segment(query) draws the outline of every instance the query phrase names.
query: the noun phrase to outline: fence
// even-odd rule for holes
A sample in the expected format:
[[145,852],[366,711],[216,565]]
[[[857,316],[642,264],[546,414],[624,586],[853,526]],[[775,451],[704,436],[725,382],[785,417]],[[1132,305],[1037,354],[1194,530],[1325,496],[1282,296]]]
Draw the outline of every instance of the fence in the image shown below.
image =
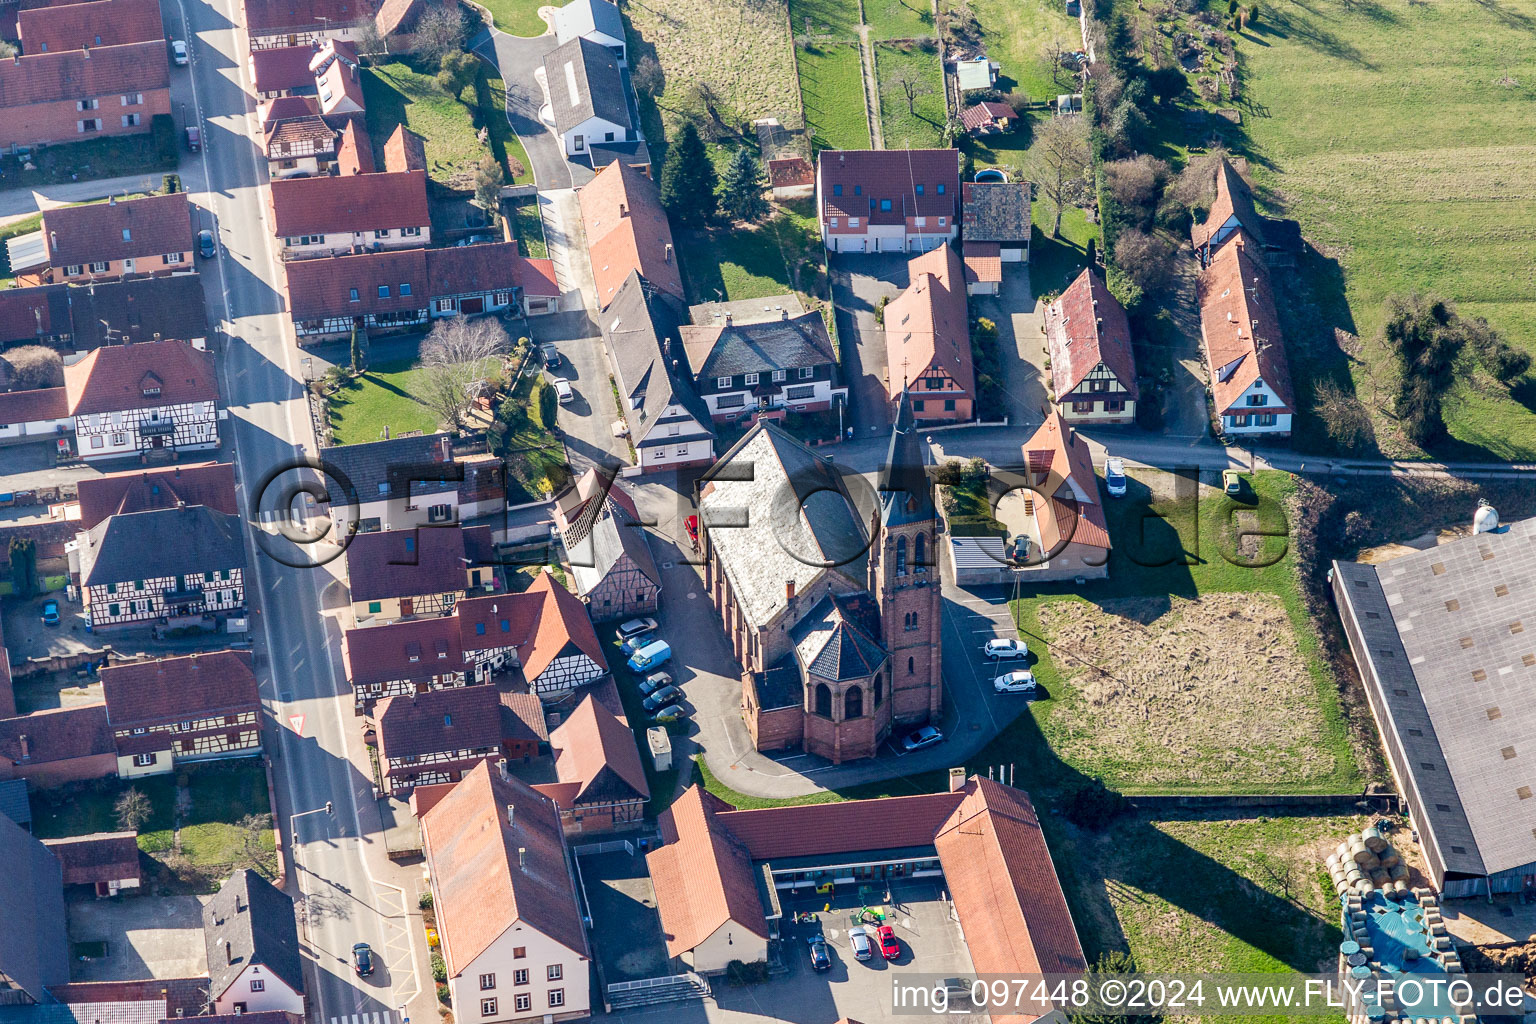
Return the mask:
[[616,852],[621,849],[631,856],[635,854],[634,844],[627,840],[611,840],[602,842],[571,847],[573,854],[578,858],[585,856],[593,856],[611,852]]
[[1127,795],[1127,799],[1137,810],[1164,810],[1175,809],[1198,810],[1279,808],[1306,809],[1316,812],[1337,811],[1353,812],[1362,801],[1384,809],[1396,808],[1398,797],[1391,793],[1364,794],[1359,792],[1347,794],[1219,794],[1197,795]]

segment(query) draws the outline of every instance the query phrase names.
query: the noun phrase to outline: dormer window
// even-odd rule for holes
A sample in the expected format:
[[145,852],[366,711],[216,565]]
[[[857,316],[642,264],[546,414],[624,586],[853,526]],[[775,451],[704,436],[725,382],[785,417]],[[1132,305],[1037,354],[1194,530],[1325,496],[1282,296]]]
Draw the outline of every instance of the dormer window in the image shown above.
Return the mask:
[[131,241],[131,228],[122,228],[122,239],[125,241]]
[[162,385],[160,380],[152,374],[147,374],[141,381],[140,386],[143,397],[150,398],[160,396]]

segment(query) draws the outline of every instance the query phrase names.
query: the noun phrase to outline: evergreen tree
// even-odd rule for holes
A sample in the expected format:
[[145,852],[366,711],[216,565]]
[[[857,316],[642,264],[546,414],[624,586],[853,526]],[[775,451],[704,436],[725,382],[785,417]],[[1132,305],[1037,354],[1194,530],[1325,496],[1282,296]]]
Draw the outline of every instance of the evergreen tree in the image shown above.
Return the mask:
[[366,367],[365,344],[358,328],[354,326],[352,330],[350,342],[350,352],[351,368],[354,373],[362,374]]
[[685,123],[679,139],[670,146],[661,174],[659,190],[661,202],[671,216],[685,226],[700,226],[712,219],[717,209],[717,175],[696,127],[692,121]]
[[749,222],[759,220],[769,212],[769,205],[763,195],[765,185],[762,166],[747,148],[741,146],[736,152],[727,168],[722,182],[721,201],[725,209],[732,217]]

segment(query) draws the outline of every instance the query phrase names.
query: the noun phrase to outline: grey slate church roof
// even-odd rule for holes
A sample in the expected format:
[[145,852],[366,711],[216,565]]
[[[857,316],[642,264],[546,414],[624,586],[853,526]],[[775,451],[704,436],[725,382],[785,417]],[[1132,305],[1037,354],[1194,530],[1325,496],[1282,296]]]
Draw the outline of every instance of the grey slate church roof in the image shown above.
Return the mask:
[[1536,862],[1536,745],[1536,706],[1528,698],[1536,684],[1536,519],[1528,519],[1375,565],[1336,562],[1334,566],[1361,633],[1364,653],[1382,683],[1382,696],[1414,787],[1420,791],[1430,832],[1448,871],[1474,875],[1493,874]]
[[246,568],[246,558],[240,518],[199,505],[155,510],[110,516],[89,531],[80,552],[81,583],[86,586],[163,576],[178,576],[220,569]]
[[596,117],[627,129],[633,129],[623,78],[615,55],[607,48],[586,38],[574,38],[552,50],[544,59],[547,85],[557,129],[562,134],[590,119]]
[[926,470],[929,461],[927,444],[922,440],[921,427],[915,421],[907,392],[903,391],[898,401],[897,419],[893,427],[885,461],[880,470],[878,485],[882,507],[882,521],[887,527],[936,519],[937,515],[932,501],[932,486]]
[[203,909],[203,919],[211,993],[215,999],[223,995],[246,967],[253,963],[261,965],[284,982],[297,994],[305,991],[293,901],[254,871],[247,869],[233,874]]
[[833,681],[871,676],[887,658],[885,650],[850,611],[845,614],[844,603],[825,595],[789,632],[806,675]]

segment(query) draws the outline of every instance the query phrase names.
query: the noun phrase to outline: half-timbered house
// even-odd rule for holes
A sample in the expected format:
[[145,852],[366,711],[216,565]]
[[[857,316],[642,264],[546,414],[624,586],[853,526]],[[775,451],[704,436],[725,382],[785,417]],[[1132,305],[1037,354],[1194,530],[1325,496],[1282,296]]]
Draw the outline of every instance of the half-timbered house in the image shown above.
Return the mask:
[[487,584],[495,587],[494,548],[489,527],[460,528],[454,526],[356,534],[345,551],[353,614],[358,625],[380,625],[415,616],[439,615],[449,612],[466,590],[483,590]]
[[247,564],[239,517],[201,506],[186,506],[110,516],[69,544],[72,582],[78,588],[88,622],[96,629],[184,617],[237,614],[244,610],[244,574]]
[[649,791],[633,731],[599,703],[593,696],[585,696],[574,712],[550,733],[550,747],[554,754],[558,782],[534,786],[555,801],[560,810],[562,828],[567,835],[605,831],[634,826],[644,818]]
[[101,459],[161,449],[180,451],[215,448],[219,445],[217,403],[219,396],[212,356],[184,341],[167,340],[97,348],[80,361],[64,369],[69,416],[73,417],[79,452],[85,459]]
[[601,622],[654,613],[659,605],[661,577],[633,501],[615,481],[606,485],[593,467],[556,499],[556,518],[579,597],[586,602],[591,620]]
[[417,786],[456,781],[481,761],[502,758],[502,721],[500,697],[494,686],[471,686],[388,697],[377,706],[378,750],[380,770],[385,791],[397,797]]
[[434,690],[465,685],[467,678],[465,657],[459,641],[460,624],[456,616],[437,616],[417,619],[406,619],[380,626],[361,626],[346,630],[341,644],[347,677],[353,689],[356,708],[363,709],[382,698],[422,693]]
[[1129,322],[1126,312],[1094,269],[1087,267],[1055,301],[1045,308],[1045,328],[1055,404],[1070,424],[1133,423],[1139,392]]
[[262,752],[261,729],[262,703],[249,651],[224,650],[141,662],[115,664],[101,669],[103,691],[118,757],[118,776],[124,778],[169,772],[185,761],[258,755]]
[[559,699],[607,674],[609,668],[600,642],[582,603],[545,571],[523,593],[478,597],[461,601],[456,611],[460,626],[460,640],[470,678],[477,682],[490,681],[496,673],[515,669],[520,672],[530,691],[546,702]]

